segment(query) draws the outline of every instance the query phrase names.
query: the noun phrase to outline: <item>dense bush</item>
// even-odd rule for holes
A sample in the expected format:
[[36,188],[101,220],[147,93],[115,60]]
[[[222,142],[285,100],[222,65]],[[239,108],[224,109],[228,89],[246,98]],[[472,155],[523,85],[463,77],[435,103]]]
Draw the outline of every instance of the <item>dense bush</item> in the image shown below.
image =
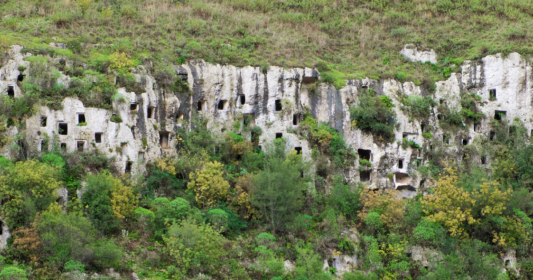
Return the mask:
[[377,136],[381,139],[388,141],[394,140],[394,126],[396,123],[396,113],[391,109],[394,105],[388,100],[390,99],[381,98],[370,93],[360,95],[357,106],[350,107],[350,114],[352,121],[352,125],[366,132],[369,132]]

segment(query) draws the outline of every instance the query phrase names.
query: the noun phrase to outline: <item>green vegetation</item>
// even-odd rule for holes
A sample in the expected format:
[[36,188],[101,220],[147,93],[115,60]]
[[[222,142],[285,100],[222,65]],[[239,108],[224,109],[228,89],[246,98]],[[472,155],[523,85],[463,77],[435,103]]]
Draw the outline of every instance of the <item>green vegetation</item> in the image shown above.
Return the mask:
[[356,106],[350,107],[350,114],[352,121],[352,126],[356,127],[362,130],[373,134],[381,140],[390,141],[394,140],[394,126],[396,123],[396,113],[391,109],[394,105],[388,96],[374,96],[374,94],[370,92],[371,93],[363,93],[359,98],[358,104]]

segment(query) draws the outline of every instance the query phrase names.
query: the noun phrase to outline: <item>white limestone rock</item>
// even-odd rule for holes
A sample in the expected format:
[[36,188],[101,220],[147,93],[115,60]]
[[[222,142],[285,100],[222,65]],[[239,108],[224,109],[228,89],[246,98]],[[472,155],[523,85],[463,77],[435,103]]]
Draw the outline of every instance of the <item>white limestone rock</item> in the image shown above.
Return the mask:
[[430,49],[431,50],[419,51],[418,50],[415,45],[411,44],[406,44],[402,50],[399,52],[403,55],[415,62],[429,62],[435,64],[437,63],[437,56],[434,50]]

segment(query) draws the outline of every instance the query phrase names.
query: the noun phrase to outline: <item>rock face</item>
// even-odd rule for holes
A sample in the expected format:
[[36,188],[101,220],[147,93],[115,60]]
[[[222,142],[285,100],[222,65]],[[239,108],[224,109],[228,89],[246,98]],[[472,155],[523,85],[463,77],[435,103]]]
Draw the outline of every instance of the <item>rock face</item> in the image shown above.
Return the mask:
[[[531,63],[515,52],[505,58],[499,55],[488,56],[478,61],[464,61],[461,73],[453,73],[448,80],[437,82],[435,93],[430,93],[411,82],[402,83],[391,79],[379,81],[368,79],[347,81],[344,87],[339,90],[325,83],[318,84],[312,91],[320,75],[316,69],[271,67],[265,74],[257,67],[239,67],[215,65],[197,59],[175,68],[176,74],[188,82],[191,91],[187,93],[174,93],[160,89],[155,79],[141,66],[134,70],[135,76],[144,86],[144,92],[128,92],[123,88],[118,90],[125,98],[121,101],[114,101],[112,110],[87,108],[77,98],[64,98],[62,110],[53,110],[41,106],[34,115],[26,120],[26,131],[20,131],[14,126],[8,128],[7,134],[13,137],[17,134],[24,135],[26,153],[30,155],[40,151],[46,137],[58,143],[68,151],[96,149],[115,158],[114,165],[120,172],[143,173],[145,163],[164,157],[174,157],[177,153],[177,128],[186,125],[197,114],[207,119],[209,128],[215,135],[230,131],[233,124],[250,118],[252,126],[259,126],[263,131],[258,144],[263,146],[280,136],[287,140],[287,151],[299,148],[305,158],[310,158],[311,148],[306,140],[291,132],[303,119],[303,114],[307,111],[320,122],[325,122],[343,134],[345,140],[361,158],[369,159],[373,166],[360,172],[357,158],[352,167],[346,167],[343,174],[347,181],[361,182],[371,188],[393,188],[401,190],[404,196],[413,196],[418,188],[430,185],[415,170],[415,166],[427,164],[427,152],[437,145],[444,145],[444,149],[460,163],[463,159],[463,149],[481,139],[489,140],[491,133],[490,122],[498,115],[510,120],[519,119],[529,131],[533,130],[531,103],[533,80]],[[456,112],[461,109],[460,101],[462,93],[476,93],[482,97],[480,110],[487,116],[478,123],[465,123],[466,127],[457,133],[449,135],[449,143],[442,144],[445,133],[438,121],[438,113],[434,107],[428,120],[410,120],[397,96],[426,95]],[[396,142],[386,143],[350,125],[349,107],[355,105],[362,91],[371,88],[378,94],[389,96],[394,103],[398,124],[395,134]],[[22,94],[17,83],[19,65],[30,66],[20,51],[21,47],[13,46],[9,53],[11,59],[0,68],[0,92],[18,97]],[[426,54],[411,48],[404,48],[403,53],[420,61],[434,61],[437,57],[431,52]],[[472,155],[468,161],[481,166],[490,165],[490,158],[483,159],[480,155]],[[404,137],[419,144],[422,149],[402,148],[400,144]],[[6,146],[1,149],[1,155],[13,157],[13,150]],[[63,75],[58,81],[68,85],[69,77]],[[428,140],[422,136],[423,131],[431,133],[434,137]],[[250,132],[243,133],[243,137],[250,139]]]
[[403,55],[415,62],[429,62],[435,64],[437,63],[437,56],[434,50],[430,49],[431,50],[419,51],[417,50],[416,46],[415,46],[411,44],[408,44],[404,46],[404,48],[399,53]]

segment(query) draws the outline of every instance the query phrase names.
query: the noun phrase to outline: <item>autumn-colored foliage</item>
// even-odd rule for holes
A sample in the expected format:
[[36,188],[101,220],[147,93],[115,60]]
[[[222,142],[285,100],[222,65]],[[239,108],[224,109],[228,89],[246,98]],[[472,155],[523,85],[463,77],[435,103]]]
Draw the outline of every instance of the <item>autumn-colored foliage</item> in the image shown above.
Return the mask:
[[200,207],[208,207],[215,204],[217,201],[226,197],[229,190],[229,184],[223,177],[223,171],[222,173],[223,164],[215,161],[206,163],[203,170],[197,170],[189,175],[191,181],[187,184],[188,189],[194,189],[196,201]]

